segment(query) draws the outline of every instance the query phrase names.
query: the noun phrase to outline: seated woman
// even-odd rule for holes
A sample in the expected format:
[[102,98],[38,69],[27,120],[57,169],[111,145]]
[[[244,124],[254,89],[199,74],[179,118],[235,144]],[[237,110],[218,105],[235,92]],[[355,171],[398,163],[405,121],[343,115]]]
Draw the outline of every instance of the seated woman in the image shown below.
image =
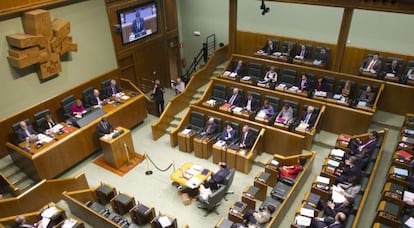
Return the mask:
[[85,109],[83,105],[81,100],[79,99],[77,99],[74,104],[73,104],[71,108],[72,114],[74,116],[81,116],[85,111]]
[[283,178],[287,177],[293,179],[295,179],[300,171],[302,170],[306,162],[306,158],[304,157],[299,157],[298,160],[298,164],[296,164],[288,166],[283,166],[279,168],[279,178]]
[[373,91],[371,86],[367,86],[365,92],[364,90],[359,98],[359,101],[366,102],[366,106],[372,106],[375,100],[375,93]]
[[293,110],[291,106],[287,103],[285,103],[283,107],[279,113],[276,118],[276,122],[281,123],[287,125],[291,123],[293,119]]
[[276,83],[277,81],[278,73],[277,75],[276,68],[273,66],[271,66],[269,70],[270,71],[267,71],[264,77],[263,81],[259,81],[259,83],[264,84]]
[[345,200],[345,198],[350,198],[354,199],[356,195],[360,192],[361,186],[359,180],[360,179],[355,176],[353,176],[349,179],[349,183],[340,183],[332,187],[332,199],[334,203],[343,203]]
[[264,105],[261,109],[258,114],[258,116],[260,116],[264,114],[265,119],[266,118],[269,118],[273,116],[275,114],[274,107],[270,104],[271,103],[267,100],[264,101]]
[[326,78],[322,77],[320,78],[319,78],[315,87],[315,91],[326,91],[325,79]]
[[342,88],[338,89],[340,90],[336,93],[341,95],[340,100],[341,102],[345,103],[349,103],[351,92],[351,82],[348,80],[346,80],[345,83]]

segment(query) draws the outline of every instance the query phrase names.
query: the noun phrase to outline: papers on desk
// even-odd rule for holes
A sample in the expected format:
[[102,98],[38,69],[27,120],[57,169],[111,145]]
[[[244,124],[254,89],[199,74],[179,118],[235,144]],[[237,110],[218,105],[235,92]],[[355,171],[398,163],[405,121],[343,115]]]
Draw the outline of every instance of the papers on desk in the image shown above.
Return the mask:
[[194,164],[190,169],[197,171],[200,171],[202,168],[202,166],[197,164]]
[[266,112],[262,110],[258,112],[257,117],[260,118],[265,118],[266,116]]
[[315,212],[314,211],[314,210],[306,208],[301,208],[300,211],[300,215],[306,216],[309,217],[314,217]]
[[38,136],[38,141],[41,143],[48,143],[52,141],[54,139],[46,135],[39,133],[41,134],[36,135]]
[[404,132],[409,135],[414,135],[414,130],[410,129],[405,129]]
[[226,142],[223,140],[219,140],[214,144],[217,146],[222,147],[226,145]]
[[46,209],[41,213],[41,217],[44,218],[51,218],[57,214],[59,213],[59,211],[56,207],[52,206],[53,207],[50,207]]
[[304,122],[300,122],[299,126],[295,129],[300,130],[302,130],[303,131],[307,129],[309,125]]
[[345,197],[342,192],[340,188],[339,190],[339,187],[335,186],[333,186],[332,191],[332,199],[334,203],[343,203],[345,201]]
[[59,124],[57,124],[51,128],[51,131],[54,133],[58,133],[63,127],[63,125]]
[[295,223],[300,226],[306,226],[306,227],[311,225],[311,220],[312,220],[311,218],[300,215],[297,215],[295,219]]
[[213,99],[210,99],[205,102],[211,106],[214,106],[215,105],[217,101]]
[[236,77],[237,75],[237,73],[233,72],[228,76],[232,77]]
[[282,83],[278,85],[277,88],[284,89],[286,88],[286,84],[285,84]]
[[295,59],[298,59],[303,60],[305,58],[303,56],[297,55],[296,54]]
[[186,182],[186,186],[190,188],[195,188],[195,187],[200,185],[201,184],[201,180],[198,178],[193,176],[193,177]]
[[226,71],[222,74],[225,76],[228,76],[232,73],[230,71]]
[[272,165],[277,166],[279,165],[279,161],[273,159],[271,162]]
[[326,177],[318,176],[317,177],[316,182],[319,184],[329,185],[330,179]]
[[333,156],[340,157],[342,158],[344,156],[345,152],[344,150],[338,149],[332,149],[330,154]]
[[394,174],[397,175],[405,177],[409,176],[408,175],[408,171],[407,169],[403,169],[395,167],[394,168]]
[[336,168],[340,165],[340,162],[333,160],[329,159],[327,163],[329,167],[330,166]]
[[320,97],[326,97],[327,96],[327,92],[321,91],[315,91],[315,96]]
[[159,222],[162,228],[171,226],[172,223],[171,223],[170,219],[166,216],[161,216],[158,218],[158,222]]
[[238,113],[242,113],[240,112],[244,109],[241,107],[235,107],[233,110],[233,112]]
[[320,60],[314,60],[313,63],[315,65],[319,65],[323,62]]
[[240,80],[247,81],[251,80],[251,77],[249,76],[245,76]]
[[72,228],[76,226],[77,225],[77,221],[73,219],[69,218],[70,219],[65,219],[63,224],[62,227],[63,228]]
[[367,102],[363,101],[359,101],[357,105],[360,106],[364,107],[367,106]]
[[187,128],[181,131],[183,132],[180,133],[187,135],[191,132],[191,129],[187,129]]
[[128,100],[130,97],[126,95],[124,95],[120,97],[122,98],[120,99],[124,100]]
[[293,86],[289,88],[289,91],[296,92],[300,89],[296,86]]
[[80,114],[76,114],[75,117],[76,118],[80,119],[81,117],[82,119],[82,115]]
[[281,56],[283,54],[280,52],[274,52],[273,55],[277,56]]
[[410,137],[403,136],[402,139],[402,141],[407,143],[414,144],[414,138],[410,138]]
[[408,191],[404,191],[403,197],[403,201],[413,201],[414,199],[414,193]]
[[333,99],[340,100],[342,97],[342,95],[340,94],[335,94],[333,97]]
[[407,226],[412,228],[413,226],[414,228],[414,218],[412,217],[410,217],[404,224]]
[[391,73],[388,73],[384,76],[387,77],[395,77],[395,74]]

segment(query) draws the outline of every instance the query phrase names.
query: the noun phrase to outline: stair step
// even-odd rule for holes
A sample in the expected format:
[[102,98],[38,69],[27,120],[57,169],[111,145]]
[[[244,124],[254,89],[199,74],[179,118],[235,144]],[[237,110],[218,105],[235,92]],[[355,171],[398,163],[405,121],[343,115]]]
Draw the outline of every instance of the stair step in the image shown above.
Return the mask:
[[32,180],[28,178],[26,180],[20,183],[19,182],[18,188],[19,188],[21,193],[25,192],[26,191],[32,187],[33,185],[34,187],[35,182]]
[[14,178],[16,179],[12,180],[12,184],[16,186],[21,185],[19,184],[26,182],[24,181],[28,181],[29,177],[28,177],[25,175],[20,175],[19,178]]
[[21,172],[19,168],[18,167],[13,165],[13,166],[9,168],[6,172],[2,172],[3,176],[4,176],[8,179],[11,179],[12,177],[13,176],[20,172]]
[[180,121],[182,120],[182,117],[174,116],[174,120],[173,121],[175,120]]
[[13,163],[6,163],[8,164],[4,164],[4,165],[0,167],[0,173],[2,173],[4,175],[5,172],[11,168],[15,166],[14,165]]
[[16,197],[11,193],[3,193],[2,196],[3,194],[3,198],[11,198]]
[[6,178],[11,182],[15,182],[15,181],[25,177],[27,177],[27,175],[23,172],[19,170],[20,171],[16,172],[12,175]]

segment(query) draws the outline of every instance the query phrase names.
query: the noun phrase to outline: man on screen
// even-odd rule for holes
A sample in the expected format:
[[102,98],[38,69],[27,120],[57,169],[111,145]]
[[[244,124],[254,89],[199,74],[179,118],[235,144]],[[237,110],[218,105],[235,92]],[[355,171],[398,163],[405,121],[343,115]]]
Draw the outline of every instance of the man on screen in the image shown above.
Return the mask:
[[144,20],[140,15],[140,13],[137,9],[135,12],[136,18],[133,22],[132,24],[133,26],[133,32],[135,36],[135,38],[137,38],[146,34],[146,30]]

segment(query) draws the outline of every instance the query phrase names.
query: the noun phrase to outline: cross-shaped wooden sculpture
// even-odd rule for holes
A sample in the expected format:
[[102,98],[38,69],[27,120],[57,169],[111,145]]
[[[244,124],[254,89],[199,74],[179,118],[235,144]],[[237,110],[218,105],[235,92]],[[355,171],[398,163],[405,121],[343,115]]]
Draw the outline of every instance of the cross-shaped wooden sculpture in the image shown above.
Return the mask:
[[22,21],[24,32],[7,36],[7,41],[10,46],[8,60],[11,65],[19,69],[27,67],[35,64],[39,64],[40,70],[39,79],[44,80],[55,75],[62,71],[60,57],[67,52],[77,52],[77,44],[72,42],[72,37],[69,36],[70,30],[70,25],[69,21],[62,19],[55,19],[51,21],[49,11],[40,9],[31,11],[27,12],[22,16]]

